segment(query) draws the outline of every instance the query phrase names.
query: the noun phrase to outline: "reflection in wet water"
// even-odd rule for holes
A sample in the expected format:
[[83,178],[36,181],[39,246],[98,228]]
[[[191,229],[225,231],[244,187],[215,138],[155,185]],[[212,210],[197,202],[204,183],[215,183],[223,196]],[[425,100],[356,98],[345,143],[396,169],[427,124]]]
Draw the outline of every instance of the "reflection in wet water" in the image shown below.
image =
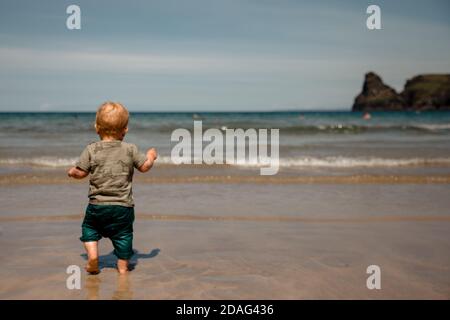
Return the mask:
[[95,275],[88,275],[86,278],[85,284],[86,294],[87,292],[86,299],[89,300],[98,300],[99,298],[99,291],[100,283],[101,281],[99,277]]
[[124,299],[129,300],[133,298],[133,294],[131,290],[130,282],[130,278],[128,274],[120,275],[119,273],[117,280],[117,284],[116,289],[113,294],[112,297],[113,300],[122,300]]
[[101,281],[99,276],[93,275],[88,275],[85,282],[86,296],[86,300],[94,300],[105,299],[110,298],[114,300],[129,300],[133,298],[133,293],[131,289],[130,281],[130,277],[128,274],[122,275],[118,274],[116,284],[116,288],[111,297],[100,297],[100,289]]

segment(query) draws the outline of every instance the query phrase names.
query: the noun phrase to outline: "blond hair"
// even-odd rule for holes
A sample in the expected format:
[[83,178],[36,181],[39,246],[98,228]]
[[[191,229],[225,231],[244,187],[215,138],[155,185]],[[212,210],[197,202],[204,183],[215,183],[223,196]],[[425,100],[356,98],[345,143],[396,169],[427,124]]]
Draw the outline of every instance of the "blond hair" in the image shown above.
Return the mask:
[[128,124],[129,114],[126,108],[122,104],[115,102],[107,101],[102,104],[98,109],[96,115],[96,129],[98,133],[101,137],[105,137],[105,136],[117,138],[122,138],[124,134],[124,130],[127,128]]

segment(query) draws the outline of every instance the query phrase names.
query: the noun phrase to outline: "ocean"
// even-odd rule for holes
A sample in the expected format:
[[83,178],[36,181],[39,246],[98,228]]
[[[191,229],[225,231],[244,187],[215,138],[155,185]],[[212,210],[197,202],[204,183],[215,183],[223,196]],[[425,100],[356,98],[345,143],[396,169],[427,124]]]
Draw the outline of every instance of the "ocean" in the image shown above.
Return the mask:
[[[171,151],[176,142],[171,142],[171,133],[178,128],[185,128],[192,131],[194,120],[202,120],[203,129],[214,128],[221,129],[276,128],[280,130],[280,171],[311,173],[346,169],[369,170],[387,170],[411,168],[443,172],[450,172],[450,112],[435,112],[373,112],[370,120],[363,119],[361,113],[343,112],[300,112],[192,113],[131,113],[128,133],[125,140],[136,144],[143,150],[156,146],[160,155],[158,163],[172,166]],[[58,168],[73,165],[85,145],[98,139],[94,130],[95,113],[0,113],[0,172],[38,168]],[[237,164],[247,168],[250,164]]]

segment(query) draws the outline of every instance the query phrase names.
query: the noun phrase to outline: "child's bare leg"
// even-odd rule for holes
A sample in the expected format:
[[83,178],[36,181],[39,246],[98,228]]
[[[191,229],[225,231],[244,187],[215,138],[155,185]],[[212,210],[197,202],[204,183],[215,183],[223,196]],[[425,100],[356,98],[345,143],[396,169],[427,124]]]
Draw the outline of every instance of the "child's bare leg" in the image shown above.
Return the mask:
[[84,246],[86,250],[88,257],[88,261],[86,267],[86,271],[92,274],[96,274],[99,273],[98,260],[98,241],[92,241],[90,242],[84,242]]
[[124,274],[128,272],[128,260],[120,259],[118,259],[117,264],[118,271],[120,274]]

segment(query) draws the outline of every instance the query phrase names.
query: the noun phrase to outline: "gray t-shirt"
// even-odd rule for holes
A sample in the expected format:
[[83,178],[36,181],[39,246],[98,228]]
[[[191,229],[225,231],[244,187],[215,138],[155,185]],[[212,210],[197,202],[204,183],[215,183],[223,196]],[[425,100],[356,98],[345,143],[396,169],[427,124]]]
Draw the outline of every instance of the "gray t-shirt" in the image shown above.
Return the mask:
[[132,195],[132,180],[134,168],[139,168],[147,159],[146,155],[140,153],[135,145],[116,140],[114,141],[100,141],[89,144],[84,150],[75,166],[90,173],[89,204],[119,205],[133,207],[134,203]]

